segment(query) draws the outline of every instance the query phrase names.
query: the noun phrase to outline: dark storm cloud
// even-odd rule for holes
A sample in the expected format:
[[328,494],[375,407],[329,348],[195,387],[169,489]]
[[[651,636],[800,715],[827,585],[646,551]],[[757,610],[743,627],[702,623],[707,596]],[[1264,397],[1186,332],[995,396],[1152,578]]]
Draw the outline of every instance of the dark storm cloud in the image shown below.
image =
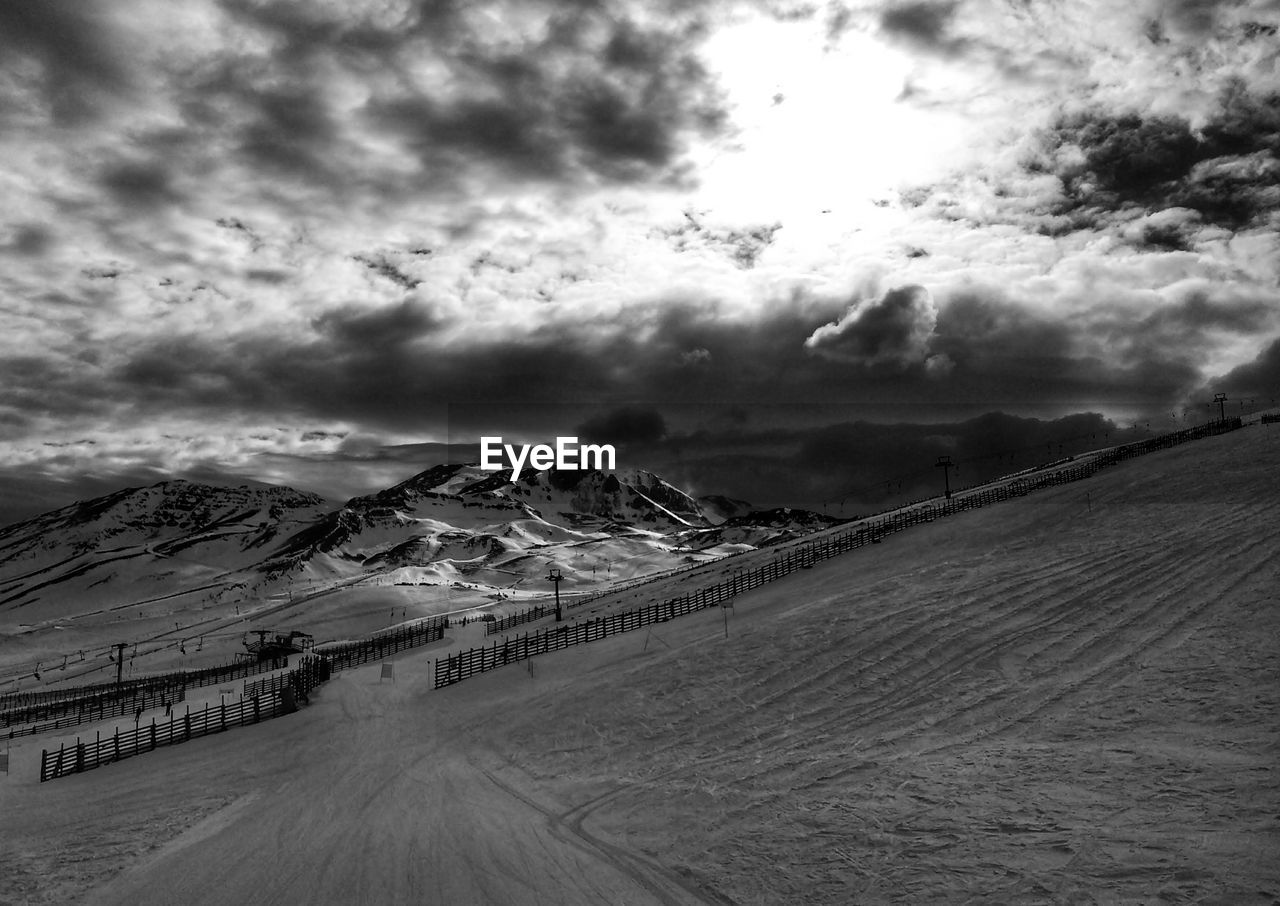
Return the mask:
[[1185,120],[1173,117],[1145,117],[1134,114],[1113,115],[1081,114],[1064,120],[1058,127],[1063,140],[1070,140],[1085,151],[1085,159],[1078,173],[1068,173],[1073,189],[1082,193],[1094,190],[1114,193],[1122,199],[1144,200],[1158,187],[1167,185],[1187,176],[1194,165],[1204,158],[1204,151]]
[[[825,402],[857,406],[875,403],[1088,406],[1143,403],[1162,407],[1200,381],[1198,339],[1213,331],[1242,330],[1264,316],[1255,301],[1183,300],[1152,322],[1053,319],[991,289],[973,286],[940,295],[932,332],[925,332],[934,310],[916,288],[903,288],[848,314],[849,300],[795,295],[751,320],[729,318],[715,306],[674,300],[596,320],[549,324],[521,335],[487,338],[478,333],[445,341],[438,316],[430,306],[413,299],[368,312],[350,306],[316,317],[313,334],[295,339],[244,336],[216,343],[191,334],[153,342],[130,353],[127,363],[86,388],[86,399],[135,398],[153,411],[201,410],[269,413],[279,406],[320,419],[343,419],[374,428],[414,431],[442,425],[444,406],[489,405],[488,422],[454,419],[457,440],[468,430],[517,424],[541,434],[568,432],[583,422],[585,409],[713,401],[730,406]],[[816,336],[830,355],[815,355],[805,344]],[[1113,359],[1100,358],[1098,341],[1112,350]],[[1139,342],[1145,334],[1177,343]],[[554,420],[541,405],[561,405]]]
[[[798,304],[785,305],[758,322],[726,322],[699,305],[674,303],[646,312],[629,312],[608,322],[547,326],[516,337],[487,339],[479,333],[448,344],[435,339],[436,316],[420,302],[408,301],[369,313],[354,307],[336,309],[315,319],[313,335],[289,341],[248,336],[213,343],[192,333],[151,342],[135,350],[111,377],[123,394],[140,396],[149,406],[182,410],[192,406],[241,411],[283,405],[324,418],[349,418],[365,424],[411,429],[430,425],[433,404],[502,403],[512,414],[531,403],[607,404],[611,401],[773,397],[784,391],[788,379],[799,379],[804,393],[824,383],[820,367],[800,350],[805,337],[832,317],[834,305],[812,310]],[[690,369],[686,355],[692,350],[706,350],[699,367]],[[95,399],[118,392],[113,389],[89,394]]]
[[[1232,229],[1240,229],[1280,209],[1280,94],[1257,94],[1235,79],[1223,90],[1220,105],[1198,133],[1188,120],[1175,116],[1159,116],[1133,112],[1116,114],[1097,109],[1062,117],[1043,139],[1050,152],[1070,145],[1083,152],[1080,161],[1053,167],[1066,189],[1067,204],[1055,213],[1101,211],[1132,205],[1152,210],[1179,207],[1196,211],[1207,221]],[[1156,235],[1157,242],[1178,243],[1181,237]]]
[[40,69],[38,86],[47,107],[59,124],[72,125],[101,117],[99,102],[108,97],[128,94],[136,86],[125,58],[125,43],[106,15],[109,10],[104,5],[73,0],[7,0],[0,4],[0,58],[23,58],[35,61]]

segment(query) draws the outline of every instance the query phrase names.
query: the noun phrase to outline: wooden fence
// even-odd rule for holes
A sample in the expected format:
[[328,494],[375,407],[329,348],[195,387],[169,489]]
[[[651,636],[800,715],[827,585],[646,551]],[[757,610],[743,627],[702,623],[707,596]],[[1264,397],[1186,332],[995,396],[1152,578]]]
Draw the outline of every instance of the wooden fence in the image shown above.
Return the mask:
[[[276,670],[288,666],[288,657],[256,661],[238,661],[197,670],[177,671],[113,683],[87,685],[35,693],[11,693],[0,698],[0,727],[20,722],[26,723],[32,714],[38,715],[31,719],[41,719],[75,711],[86,701],[100,697],[107,699],[128,698],[158,690],[203,687]],[[21,720],[10,720],[15,713],[21,715]]]
[[711,599],[701,594],[674,599],[636,610],[619,613],[586,621],[546,628],[532,635],[526,634],[447,656],[435,663],[434,688],[450,685],[477,674],[538,655],[634,630],[650,624],[665,622],[671,619],[712,605]]
[[234,727],[254,723],[296,710],[296,702],[308,700],[310,691],[338,671],[383,658],[400,651],[441,639],[450,621],[446,617],[380,633],[373,637],[337,646],[315,654],[304,656],[292,671],[257,681],[246,682],[240,701],[206,708],[163,723],[156,722],[104,739],[98,737],[92,743],[78,741],[72,746],[61,746],[57,752],[43,751],[40,782],[91,769],[164,746],[180,743]]
[[[516,661],[639,628],[726,602],[735,596],[839,554],[878,542],[884,537],[919,524],[1026,495],[1040,489],[1082,480],[1109,466],[1150,452],[1243,427],[1240,418],[1234,418],[1106,450],[1080,465],[1066,466],[1040,475],[1019,477],[1001,485],[976,490],[939,502],[935,500],[892,513],[848,531],[795,545],[769,563],[751,570],[741,570],[723,582],[654,605],[588,621],[545,628],[537,632],[447,656],[436,663],[433,687],[440,688]],[[514,615],[528,622],[546,614],[544,607]]]
[[175,700],[184,687],[180,684],[159,683],[110,689],[104,692],[90,692],[50,702],[0,712],[0,727],[71,718],[81,715],[89,715],[84,720],[92,720],[125,713],[139,701],[147,702],[146,708],[154,707],[152,701]]
[[552,606],[537,605],[532,608],[512,614],[506,617],[487,622],[485,628],[485,635],[499,634],[517,626],[553,614],[556,609]]
[[91,743],[77,739],[76,744],[60,746],[56,751],[42,750],[40,777],[41,782],[93,769],[165,746],[177,744],[236,727],[256,723],[296,710],[297,702],[306,699],[310,690],[329,678],[328,663],[320,657],[305,657],[295,669],[277,679],[283,681],[267,695],[240,698],[237,702],[206,706],[194,712],[188,708],[184,715],[162,722],[156,721],[104,738],[99,733]]
[[369,662],[379,660],[406,649],[420,646],[442,639],[450,621],[446,617],[426,621],[410,626],[384,632],[367,639],[328,647],[318,654],[329,662],[331,670],[335,672]]
[[[66,716],[50,720],[34,718],[37,722],[9,731],[6,738],[11,739],[17,737],[57,731],[81,724],[134,714],[160,707],[167,707],[185,700],[185,690],[179,686],[146,691],[131,698],[108,699],[104,697],[82,700],[79,708]],[[14,724],[27,722],[14,720]]]
[[[289,667],[289,658],[282,657],[256,661],[244,661],[192,671],[182,671],[115,684],[102,684],[31,694],[11,700],[24,705],[0,711],[0,727],[42,722],[40,728],[11,732],[10,736],[37,733],[136,711],[137,699],[179,701],[185,698],[179,690],[216,684]],[[333,671],[345,669],[443,638],[449,619],[441,618],[379,633],[370,638],[332,647],[323,653]]]
[[67,702],[74,702],[96,696],[113,697],[132,695],[170,684],[171,680],[166,674],[157,676],[107,683],[76,686],[37,692],[19,692],[0,695],[0,726],[11,713],[54,706]]

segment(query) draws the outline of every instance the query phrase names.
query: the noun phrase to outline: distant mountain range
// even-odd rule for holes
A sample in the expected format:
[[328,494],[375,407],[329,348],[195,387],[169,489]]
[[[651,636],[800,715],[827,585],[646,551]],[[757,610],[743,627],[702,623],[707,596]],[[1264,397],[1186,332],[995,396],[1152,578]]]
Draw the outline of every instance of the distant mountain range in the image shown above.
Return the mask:
[[527,471],[514,483],[508,471],[485,471],[474,465],[449,464],[432,468],[390,488],[340,504],[283,486],[220,487],[175,479],[82,502],[0,529],[0,609],[22,619],[56,615],[59,600],[109,609],[168,598],[215,602],[287,591],[296,583],[328,582],[377,576],[392,584],[466,584],[515,592],[536,579],[544,592],[546,564],[556,562],[572,586],[580,589],[784,540],[836,521],[801,510],[752,511],[747,502],[721,497],[695,498],[650,472]]

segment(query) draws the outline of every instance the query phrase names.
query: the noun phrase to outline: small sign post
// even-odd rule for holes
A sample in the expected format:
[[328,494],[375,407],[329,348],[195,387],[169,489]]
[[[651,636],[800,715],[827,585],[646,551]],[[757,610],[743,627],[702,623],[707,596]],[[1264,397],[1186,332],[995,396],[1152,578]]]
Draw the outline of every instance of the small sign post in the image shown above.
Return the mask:
[[380,684],[383,680],[390,679],[395,683],[394,670],[394,663],[385,663],[381,665],[381,669]]

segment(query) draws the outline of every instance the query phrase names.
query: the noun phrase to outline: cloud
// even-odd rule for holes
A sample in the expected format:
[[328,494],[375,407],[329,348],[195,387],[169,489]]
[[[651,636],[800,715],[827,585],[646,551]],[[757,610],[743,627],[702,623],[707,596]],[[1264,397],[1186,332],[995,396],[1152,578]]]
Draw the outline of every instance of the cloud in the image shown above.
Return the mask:
[[115,164],[105,168],[98,178],[100,182],[122,206],[135,209],[157,207],[173,203],[181,197],[174,189],[168,170],[158,162],[127,162]]
[[1156,22],[1186,38],[1205,38],[1214,34],[1217,30],[1223,6],[1231,4],[1224,4],[1219,0],[1168,0],[1159,6],[1159,18]]
[[314,319],[312,323],[319,334],[332,340],[336,347],[345,349],[352,353],[364,352],[381,355],[389,349],[408,344],[439,329],[444,322],[429,304],[414,298],[408,298],[399,303],[372,310],[365,305],[350,305],[327,311]]
[[[704,29],[696,6],[670,8],[666,15],[639,20],[623,8],[607,9],[590,5],[540,9],[537,5],[512,15],[494,35],[494,19],[445,11],[411,45],[415,53],[429,52],[447,87],[444,91],[403,90],[404,79],[378,87],[363,107],[367,123],[384,134],[397,135],[417,158],[423,177],[439,185],[458,183],[458,171],[508,179],[631,182],[644,181],[672,182],[683,179],[682,153],[688,137],[716,134],[726,125],[719,90],[694,51]],[[406,47],[401,66],[410,68]]]
[[7,253],[23,257],[40,257],[50,250],[54,242],[53,232],[47,227],[41,224],[27,223],[13,226],[8,238],[0,241],[0,253]]
[[1165,406],[1201,381],[1208,356],[1229,353],[1242,338],[1277,327],[1273,294],[1186,280],[1159,294],[1128,291],[1098,302],[1091,291],[1106,275],[1062,273],[1059,286],[1067,295],[1052,307],[970,280],[928,290],[910,283],[850,304],[846,295],[795,289],[758,311],[736,313],[706,300],[669,298],[588,318],[569,307],[520,332],[459,331],[436,303],[413,294],[375,308],[350,303],[325,309],[300,330],[267,337],[251,331],[207,337],[187,331],[133,343],[90,371],[42,360],[17,368],[1,401],[20,414],[56,399],[56,411],[118,415],[122,400],[157,417],[197,411],[268,418],[281,407],[322,424],[340,422],[407,434],[441,429],[447,405],[489,407],[481,421],[465,421],[459,408],[450,431],[460,441],[466,427],[493,433],[503,422],[543,435],[570,432],[590,409],[706,402],[755,408],[818,401],[858,407],[863,401],[1036,406]]
[[914,2],[897,2],[887,5],[880,14],[880,30],[891,38],[907,42],[912,45],[925,50],[949,55],[959,53],[967,46],[967,42],[955,36],[952,30],[952,23],[959,4],[953,0],[914,0]]
[[712,359],[711,353],[707,349],[699,347],[681,353],[680,358],[681,364],[690,367],[697,367],[706,365],[710,363]]
[[614,444],[619,445],[652,443],[661,439],[666,435],[667,428],[661,413],[654,408],[629,406],[618,408],[585,421],[577,427],[578,436],[585,442]]
[[839,321],[822,326],[807,338],[804,345],[807,350],[822,357],[872,368],[882,366],[903,370],[924,361],[932,332],[937,320],[937,313],[928,290],[921,286],[904,286],[887,291],[880,300],[853,304]]
[[761,256],[774,243],[776,233],[782,228],[781,223],[747,226],[720,226],[706,224],[688,212],[684,212],[685,222],[674,228],[664,228],[657,230],[677,252],[686,253],[707,250],[724,255],[739,268],[748,269],[755,267]]
[[[981,405],[1048,417],[1080,407],[1120,414],[1157,407],[1253,361],[1260,338],[1275,336],[1280,254],[1280,88],[1274,71],[1275,3],[1040,3],[870,2],[857,4],[629,2],[191,0],[93,4],[20,0],[0,6],[0,147],[6,162],[6,208],[0,224],[0,425],[4,462],[105,469],[192,468],[186,442],[242,466],[249,449],[279,477],[322,474],[341,437],[362,437],[382,469],[381,447],[484,426],[541,440],[628,405],[660,413],[670,439],[686,437],[685,464],[763,477],[797,438],[745,427],[801,429],[860,418],[955,421],[955,407]],[[700,446],[689,434],[720,406],[717,429],[744,438],[740,447]],[[255,434],[314,431],[304,448],[261,449]],[[42,443],[96,440],[82,460]],[[449,405],[490,407],[472,420],[448,418]]]
[[1211,393],[1225,392],[1234,400],[1245,398],[1274,402],[1280,395],[1280,336],[1264,345],[1253,360],[1240,365],[1221,375],[1207,381],[1191,399],[1192,403],[1203,402]]
[[1065,209],[1110,209],[1132,204],[1151,210],[1182,208],[1197,211],[1205,220],[1237,231],[1280,210],[1280,94],[1253,94],[1238,80],[1232,80],[1221,91],[1221,104],[1198,132],[1185,117],[1132,112],[1117,114],[1095,109],[1065,115],[1043,136],[1047,151],[1055,157],[1054,171],[1065,187]]
[[32,61],[40,68],[34,84],[56,122],[63,125],[76,125],[99,118],[106,112],[102,105],[105,101],[131,94],[136,87],[136,78],[126,62],[127,38],[111,19],[105,7],[68,0],[15,0],[0,5],[0,56],[16,57]]

